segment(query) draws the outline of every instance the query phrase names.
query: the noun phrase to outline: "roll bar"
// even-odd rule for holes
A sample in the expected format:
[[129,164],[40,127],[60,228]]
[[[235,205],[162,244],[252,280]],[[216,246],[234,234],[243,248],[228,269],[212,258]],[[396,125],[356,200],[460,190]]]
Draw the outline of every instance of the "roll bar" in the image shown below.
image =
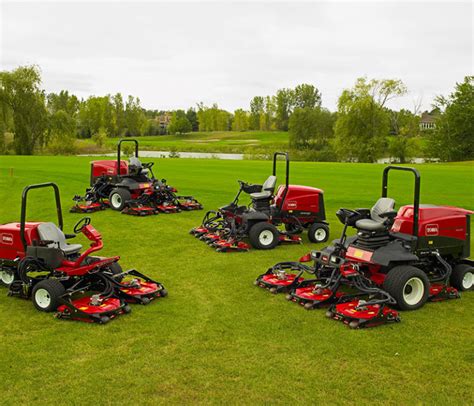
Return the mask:
[[135,145],[135,157],[138,158],[138,154],[139,146],[138,141],[135,139],[122,139],[118,142],[117,147],[117,173],[120,177],[120,169],[121,151],[121,147],[122,143],[127,142],[133,142]]
[[63,220],[61,206],[60,195],[58,186],[52,182],[47,183],[35,184],[25,187],[22,193],[21,209],[20,232],[20,237],[25,250],[26,252],[27,244],[25,233],[26,214],[27,202],[27,197],[30,190],[42,188],[52,187],[54,191],[55,198],[56,208],[58,219],[58,225],[61,230],[63,230]]
[[286,164],[286,173],[285,188],[284,195],[283,195],[279,209],[281,210],[282,207],[287,195],[289,186],[289,163],[290,165],[289,154],[286,152],[275,152],[273,156],[273,176],[276,176],[276,172],[277,160],[278,156],[282,156],[285,158]]
[[412,236],[418,237],[419,206],[420,202],[420,191],[421,177],[419,171],[416,169],[411,167],[387,166],[383,172],[382,193],[382,197],[387,197],[388,191],[388,175],[391,170],[407,171],[413,173],[415,178],[414,191],[414,216]]

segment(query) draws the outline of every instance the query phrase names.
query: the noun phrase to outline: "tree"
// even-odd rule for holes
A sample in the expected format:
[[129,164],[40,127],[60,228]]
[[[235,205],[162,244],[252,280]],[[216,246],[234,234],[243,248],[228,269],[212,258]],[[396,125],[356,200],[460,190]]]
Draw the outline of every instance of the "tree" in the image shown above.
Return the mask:
[[232,115],[228,112],[224,110],[218,108],[218,104],[213,104],[211,108],[204,106],[204,103],[199,103],[197,115],[199,124],[199,131],[227,131],[231,129],[231,121]]
[[195,110],[196,109],[190,108],[186,111],[186,116],[188,120],[191,124],[191,131],[195,132],[199,130],[199,126],[197,114]]
[[[140,102],[139,98],[135,98],[129,94],[125,107],[124,118],[125,119],[126,131],[125,135],[134,137],[142,135],[143,130],[146,123],[145,114],[140,106]],[[110,132],[108,135],[111,136]]]
[[168,126],[168,132],[171,134],[182,134],[190,132],[192,129],[192,124],[188,119],[185,112],[182,110],[178,110],[173,113],[170,122]]
[[290,145],[295,148],[311,148],[319,150],[327,147],[330,139],[333,137],[333,128],[335,120],[334,115],[329,110],[320,108],[296,108],[289,121]]
[[250,105],[250,109],[249,126],[251,130],[259,130],[260,128],[260,117],[264,112],[264,98],[260,96],[256,96],[251,100]]
[[462,83],[457,83],[454,92],[450,94],[447,98],[439,97],[436,100],[436,105],[444,110],[436,122],[436,127],[430,139],[429,151],[434,156],[446,161],[465,160],[474,159],[474,76],[467,76]]
[[420,131],[419,126],[420,118],[416,113],[413,113],[406,109],[402,109],[399,111],[389,111],[390,117],[390,125],[391,127],[390,132],[391,136],[389,140],[389,151],[391,156],[398,158],[400,163],[405,163],[409,155],[414,153],[416,148],[415,138],[419,135]]
[[282,131],[288,131],[288,124],[291,113],[292,113],[295,101],[295,92],[291,89],[278,89],[276,96],[276,118],[275,116],[276,124],[276,128]]
[[242,109],[236,109],[234,113],[234,119],[232,125],[232,130],[235,131],[247,131],[249,128],[249,116],[247,112]]
[[264,131],[268,131],[274,129],[274,124],[275,114],[276,110],[275,97],[266,96],[264,100],[264,111],[260,115],[260,125],[259,129]]
[[44,145],[47,126],[47,113],[45,105],[45,97],[44,93],[40,88],[41,78],[39,69],[35,66],[20,67],[10,72],[6,71],[0,72],[0,95],[1,103],[7,106],[11,112],[14,129],[14,148],[17,154],[22,155],[32,155],[36,147],[40,147]]
[[321,106],[321,95],[318,89],[312,85],[306,84],[302,84],[297,86],[294,90],[294,104],[295,108],[315,108]]
[[338,101],[338,116],[335,126],[336,150],[340,158],[365,162],[374,162],[381,156],[386,144],[386,139],[390,129],[390,119],[388,111],[384,107],[389,100],[406,93],[406,88],[401,80],[373,80],[369,81],[365,78],[359,78],[353,88],[344,90]]

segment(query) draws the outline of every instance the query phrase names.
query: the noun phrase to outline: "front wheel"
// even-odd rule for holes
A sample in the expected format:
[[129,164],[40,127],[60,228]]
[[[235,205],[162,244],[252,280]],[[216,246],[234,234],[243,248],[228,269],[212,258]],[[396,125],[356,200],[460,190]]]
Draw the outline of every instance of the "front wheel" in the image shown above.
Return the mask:
[[3,286],[9,287],[13,282],[15,278],[15,275],[13,271],[7,270],[2,270],[4,271],[0,271],[0,285],[5,285]]
[[119,211],[123,210],[125,206],[127,201],[131,200],[131,195],[129,191],[125,189],[118,188],[111,191],[109,198],[109,202],[112,209]]
[[474,284],[474,268],[467,264],[457,264],[453,269],[450,278],[451,285],[460,291],[466,291],[472,289]]
[[322,223],[314,223],[309,227],[308,232],[308,237],[311,242],[316,243],[322,243],[327,241],[329,237],[329,228],[326,224]]
[[34,286],[32,293],[32,297],[33,303],[36,309],[40,311],[47,312],[51,312],[56,310],[60,304],[60,299],[65,293],[65,289],[63,285],[58,280],[54,279],[47,279],[39,282]]
[[266,250],[275,248],[279,242],[279,233],[276,227],[272,224],[265,222],[257,223],[250,228],[249,235],[249,239],[253,247],[257,249]]
[[420,269],[413,266],[407,266],[401,265],[391,269],[387,275],[383,283],[383,289],[387,291],[396,301],[398,307],[402,310],[415,310],[422,307],[428,300],[430,283],[426,273]]

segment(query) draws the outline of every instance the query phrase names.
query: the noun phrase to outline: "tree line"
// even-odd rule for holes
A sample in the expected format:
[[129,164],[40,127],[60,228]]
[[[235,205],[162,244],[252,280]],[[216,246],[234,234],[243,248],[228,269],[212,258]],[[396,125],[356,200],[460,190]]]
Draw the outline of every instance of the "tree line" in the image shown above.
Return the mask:
[[[183,134],[195,131],[288,131],[291,148],[307,159],[370,162],[389,155],[403,162],[420,146],[420,138],[426,144],[425,153],[443,160],[474,159],[474,77],[466,77],[449,96],[435,98],[436,128],[421,134],[419,111],[403,109],[398,111],[388,109],[387,102],[408,93],[403,81],[392,79],[383,80],[358,78],[353,87],[343,91],[339,98],[336,113],[322,107],[322,96],[318,88],[310,84],[301,84],[293,88],[279,89],[275,95],[255,96],[250,102],[248,110],[238,109],[231,113],[215,105],[209,106],[200,103],[194,108],[169,112],[143,109],[138,98],[131,96],[124,98],[121,94],[98,96],[80,99],[66,90],[48,94],[41,88],[41,75],[37,66],[24,66],[11,71],[0,71],[0,155],[11,149],[17,154],[31,154],[46,147],[53,153],[74,153],[74,139],[89,138],[101,147],[108,137],[119,137],[166,134]],[[7,146],[6,133],[13,134],[13,143]]]

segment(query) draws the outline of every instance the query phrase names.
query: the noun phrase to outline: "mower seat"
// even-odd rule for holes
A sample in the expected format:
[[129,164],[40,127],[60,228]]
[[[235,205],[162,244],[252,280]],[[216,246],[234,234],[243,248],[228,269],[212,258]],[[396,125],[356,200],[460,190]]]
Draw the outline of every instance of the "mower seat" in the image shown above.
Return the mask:
[[273,176],[269,176],[262,186],[262,188],[260,192],[251,193],[250,196],[252,200],[268,200],[272,198],[276,184],[276,176],[271,175]]
[[148,169],[144,169],[142,164],[140,160],[136,157],[130,157],[129,160],[129,171],[130,175],[134,176],[143,175],[147,175],[148,173]]
[[55,225],[54,223],[50,222],[39,224],[38,228],[38,232],[39,236],[42,241],[54,241],[54,243],[49,244],[48,247],[53,248],[58,248],[62,250],[67,256],[78,253],[82,248],[82,244],[69,244],[66,242],[66,238],[62,230]]
[[361,219],[355,222],[356,229],[373,232],[386,231],[390,225],[387,223],[387,219],[381,216],[382,214],[392,212],[394,211],[395,203],[394,199],[388,198],[380,198],[376,203],[370,210],[370,218],[365,219]]

